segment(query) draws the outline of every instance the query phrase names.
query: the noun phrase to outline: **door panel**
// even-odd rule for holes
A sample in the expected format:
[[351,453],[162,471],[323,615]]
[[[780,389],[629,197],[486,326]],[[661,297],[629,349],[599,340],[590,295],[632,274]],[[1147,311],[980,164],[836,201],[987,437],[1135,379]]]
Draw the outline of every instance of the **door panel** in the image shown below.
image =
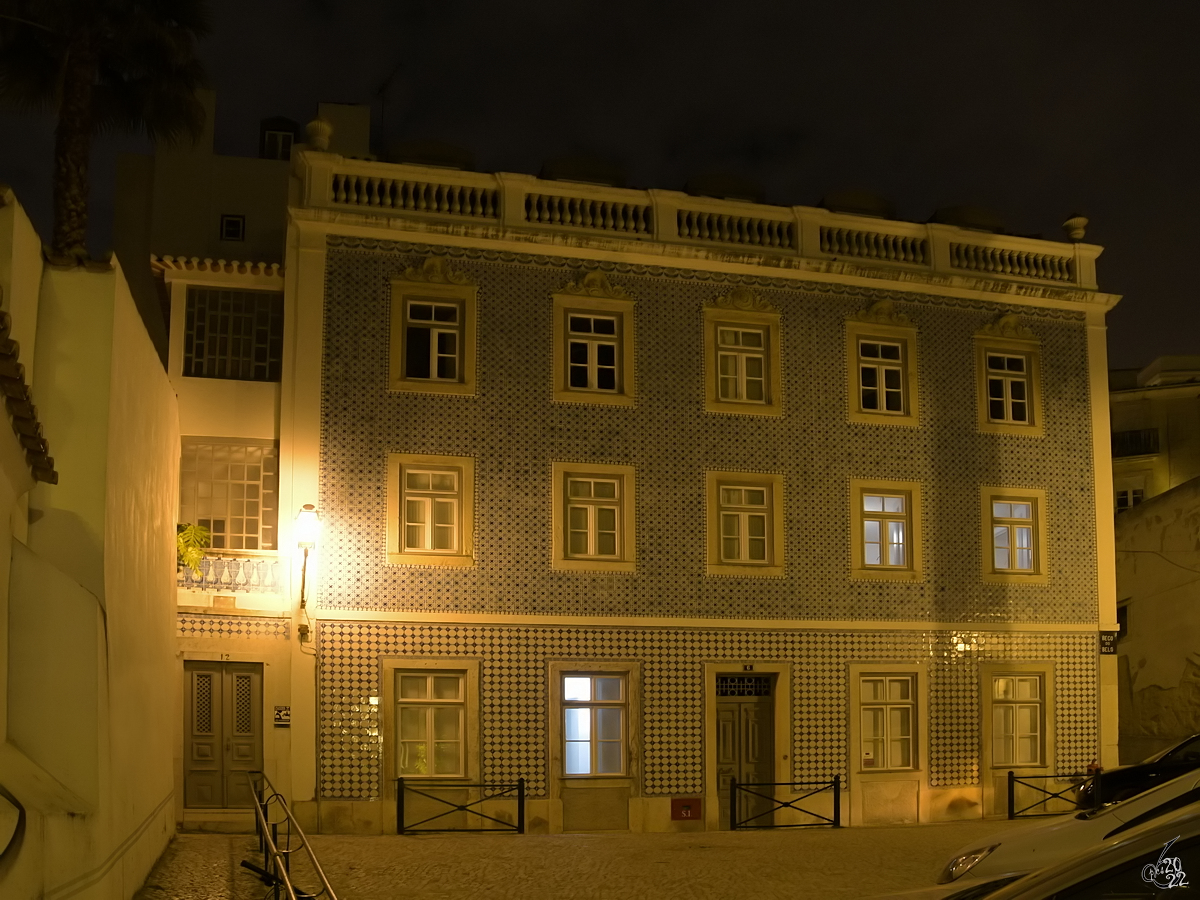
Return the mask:
[[192,808],[242,808],[252,806],[252,797],[245,772],[262,770],[262,665],[257,663],[226,663],[188,660],[185,664],[185,692],[184,804]]

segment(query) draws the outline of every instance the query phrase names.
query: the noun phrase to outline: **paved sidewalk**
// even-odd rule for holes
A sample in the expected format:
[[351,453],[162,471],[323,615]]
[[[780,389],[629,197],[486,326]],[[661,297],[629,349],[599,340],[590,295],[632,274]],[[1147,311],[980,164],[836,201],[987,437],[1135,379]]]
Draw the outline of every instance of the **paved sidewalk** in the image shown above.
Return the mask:
[[[678,834],[336,836],[320,835],[311,838],[318,857],[340,900],[453,900],[507,898],[517,900],[623,900],[701,898],[708,900],[863,900],[877,894],[931,884],[951,851],[1014,826],[1004,821],[970,822],[924,826]],[[260,900],[268,890],[238,863],[244,858],[261,865],[253,836],[182,834],[171,844],[135,900]],[[295,880],[300,887],[313,890],[317,880],[297,864]]]

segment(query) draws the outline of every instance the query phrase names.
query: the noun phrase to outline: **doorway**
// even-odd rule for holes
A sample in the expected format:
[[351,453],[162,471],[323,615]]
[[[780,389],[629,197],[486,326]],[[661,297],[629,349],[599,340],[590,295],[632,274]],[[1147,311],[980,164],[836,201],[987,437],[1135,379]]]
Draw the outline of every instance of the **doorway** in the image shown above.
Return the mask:
[[246,773],[263,769],[262,663],[187,661],[185,667],[184,778],[184,806],[191,808],[245,808],[253,806],[253,796]]
[[[739,784],[771,784],[775,779],[774,724],[774,675],[735,675],[717,674],[716,680],[716,769],[721,821],[720,828],[728,828],[730,821],[730,783],[735,777]],[[773,804],[772,800],[739,791],[738,820],[754,826],[770,826],[774,824]],[[757,793],[774,796],[774,788],[753,788]]]

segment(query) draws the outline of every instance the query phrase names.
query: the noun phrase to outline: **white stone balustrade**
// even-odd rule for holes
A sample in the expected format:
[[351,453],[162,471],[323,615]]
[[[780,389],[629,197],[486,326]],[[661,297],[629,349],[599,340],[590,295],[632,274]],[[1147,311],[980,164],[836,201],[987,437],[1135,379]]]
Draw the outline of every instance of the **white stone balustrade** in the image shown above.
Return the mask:
[[295,173],[302,186],[300,201],[304,207],[379,216],[401,216],[446,223],[469,222],[528,232],[548,232],[710,247],[721,252],[788,256],[875,267],[994,278],[1096,290],[1095,260],[1103,249],[1096,245],[994,234],[941,224],[908,222],[837,213],[815,207],[785,207],[691,196],[677,191],[628,189],[540,179],[515,173],[488,174],[425,166],[364,161],[310,150],[296,154]]

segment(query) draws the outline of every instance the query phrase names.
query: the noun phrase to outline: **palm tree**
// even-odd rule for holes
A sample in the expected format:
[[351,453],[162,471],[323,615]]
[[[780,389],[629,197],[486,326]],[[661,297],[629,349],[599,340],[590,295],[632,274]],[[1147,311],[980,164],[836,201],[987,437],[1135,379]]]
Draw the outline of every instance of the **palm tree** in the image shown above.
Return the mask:
[[195,55],[195,42],[208,32],[206,0],[0,0],[0,98],[28,109],[54,107],[57,111],[54,159],[54,219],[50,258],[62,262],[87,260],[88,166],[92,135],[113,130],[146,134],[151,140],[173,143],[186,135],[196,139],[204,126],[204,109],[194,93],[205,81],[203,67]]

